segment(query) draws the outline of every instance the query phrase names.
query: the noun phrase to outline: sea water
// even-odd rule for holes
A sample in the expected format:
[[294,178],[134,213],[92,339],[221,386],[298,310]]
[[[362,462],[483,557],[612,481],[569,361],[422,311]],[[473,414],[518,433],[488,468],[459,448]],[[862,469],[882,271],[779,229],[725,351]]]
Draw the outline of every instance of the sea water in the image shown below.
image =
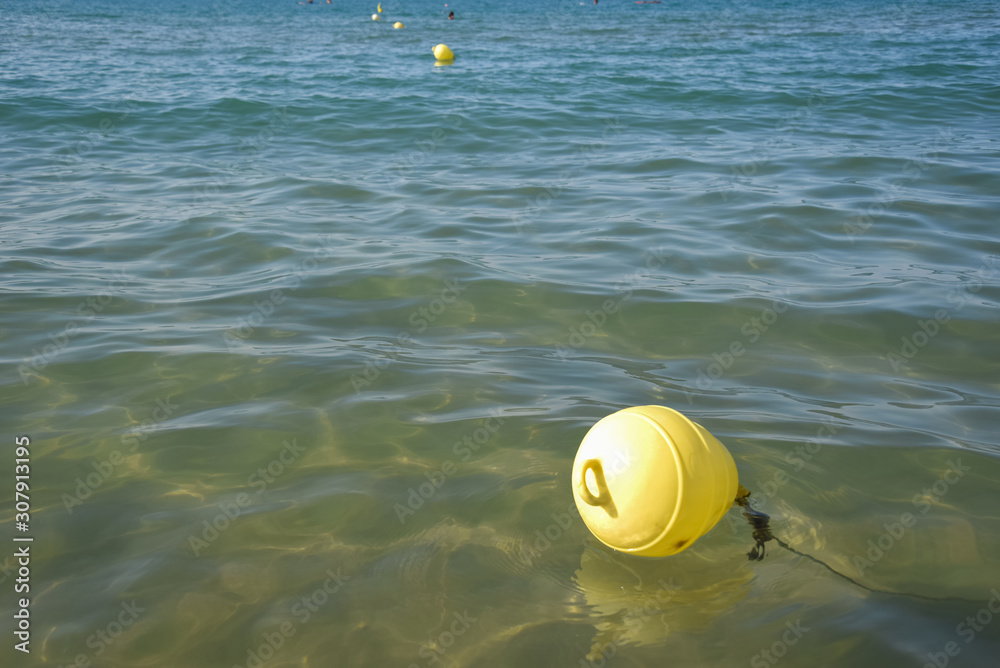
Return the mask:
[[[385,0],[377,23],[376,2],[8,0],[0,8],[0,197],[3,484],[2,665],[131,667],[502,666],[993,666],[1000,652],[1000,399],[1000,201],[1000,5],[991,1],[914,0],[633,2]],[[649,561],[615,553],[595,540],[574,511],[569,473],[577,446],[591,424],[620,407],[665,404],[686,413],[725,443],[775,536],[762,561],[748,561],[752,530],[737,509],[679,556]],[[30,525],[21,532],[16,524],[15,437],[30,438]],[[31,536],[30,593],[18,592],[14,537]],[[15,649],[19,598],[30,598],[30,656]],[[455,52],[454,63],[436,65],[430,49],[443,42]]]

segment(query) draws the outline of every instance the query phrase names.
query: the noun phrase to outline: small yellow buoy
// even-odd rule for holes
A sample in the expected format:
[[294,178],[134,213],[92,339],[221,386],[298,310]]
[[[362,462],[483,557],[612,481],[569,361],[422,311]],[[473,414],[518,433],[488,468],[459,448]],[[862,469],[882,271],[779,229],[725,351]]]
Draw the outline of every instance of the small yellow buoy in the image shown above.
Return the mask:
[[733,505],[739,486],[734,460],[726,448],[706,430],[677,411],[661,406],[643,406],[625,409],[605,417],[593,426],[582,441],[573,466],[572,481],[576,504],[587,526],[600,541],[618,551],[649,557],[667,556],[681,551],[710,530]]
[[444,44],[437,44],[432,50],[435,57],[438,61],[450,61],[454,59],[454,54],[448,46]]
[[380,13],[382,12],[381,3],[378,3],[377,8],[377,12]]
[[393,28],[396,29],[400,29],[405,27],[403,23],[398,21],[394,23]]

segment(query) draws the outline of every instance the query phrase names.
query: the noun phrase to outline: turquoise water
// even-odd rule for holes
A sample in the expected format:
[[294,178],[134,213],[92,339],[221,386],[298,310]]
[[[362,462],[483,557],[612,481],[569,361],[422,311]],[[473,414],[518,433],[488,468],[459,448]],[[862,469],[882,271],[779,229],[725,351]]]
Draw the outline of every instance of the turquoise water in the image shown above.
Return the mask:
[[[2,276],[3,537],[15,536],[14,437],[31,437],[31,655],[14,651],[14,542],[0,550],[2,665],[222,667],[411,666],[995,666],[1000,652],[1000,399],[1000,242],[996,233],[1000,190],[1000,6],[995,2],[624,2],[384,2],[385,22],[372,22],[376,3],[22,1],[0,6],[0,208]],[[647,561],[610,551],[573,514],[569,474],[576,449],[591,424],[622,407],[672,405],[724,441],[776,536],[814,561],[769,542],[764,561],[747,561],[751,530],[736,509],[685,552]],[[457,53],[453,64],[436,67],[430,48],[444,41]]]

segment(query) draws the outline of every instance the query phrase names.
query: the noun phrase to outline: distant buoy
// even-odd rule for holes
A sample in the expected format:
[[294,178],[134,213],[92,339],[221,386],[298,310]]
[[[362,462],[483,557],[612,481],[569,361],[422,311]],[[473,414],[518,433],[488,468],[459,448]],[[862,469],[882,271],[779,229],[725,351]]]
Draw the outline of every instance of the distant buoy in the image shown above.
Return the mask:
[[405,27],[403,23],[401,22],[395,22],[393,26],[394,29],[400,29]]
[[377,8],[377,12],[380,13],[382,12],[381,3],[378,3]]
[[444,44],[439,44],[432,48],[432,51],[435,57],[439,61],[450,61],[454,59],[454,54],[448,46]]
[[372,16],[372,20],[375,21],[376,21],[380,20],[380,16],[377,14],[373,14]]
[[640,556],[661,557],[682,551],[711,529],[729,511],[740,489],[734,460],[726,448],[704,428],[676,411],[662,406],[639,406],[625,409],[604,418],[594,425],[583,439],[574,462],[572,477],[576,504],[586,525],[600,541],[616,550]]

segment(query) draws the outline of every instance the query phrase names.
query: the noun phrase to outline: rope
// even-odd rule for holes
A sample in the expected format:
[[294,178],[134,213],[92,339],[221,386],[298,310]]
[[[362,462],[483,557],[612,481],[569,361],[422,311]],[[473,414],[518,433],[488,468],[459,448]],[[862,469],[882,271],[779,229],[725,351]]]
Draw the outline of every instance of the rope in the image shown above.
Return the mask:
[[750,492],[740,484],[735,503],[743,509],[743,514],[753,529],[752,536],[755,542],[754,547],[746,553],[750,561],[762,561],[765,555],[765,544],[772,540],[780,546],[797,555],[805,558],[821,566],[832,573],[846,580],[856,586],[869,592],[901,596],[930,601],[955,601],[972,602],[967,599],[952,597],[933,597],[904,592],[898,592],[872,588],[835,569],[821,560],[811,555],[798,550],[773,534],[769,524],[770,516],[752,507],[750,501]]

